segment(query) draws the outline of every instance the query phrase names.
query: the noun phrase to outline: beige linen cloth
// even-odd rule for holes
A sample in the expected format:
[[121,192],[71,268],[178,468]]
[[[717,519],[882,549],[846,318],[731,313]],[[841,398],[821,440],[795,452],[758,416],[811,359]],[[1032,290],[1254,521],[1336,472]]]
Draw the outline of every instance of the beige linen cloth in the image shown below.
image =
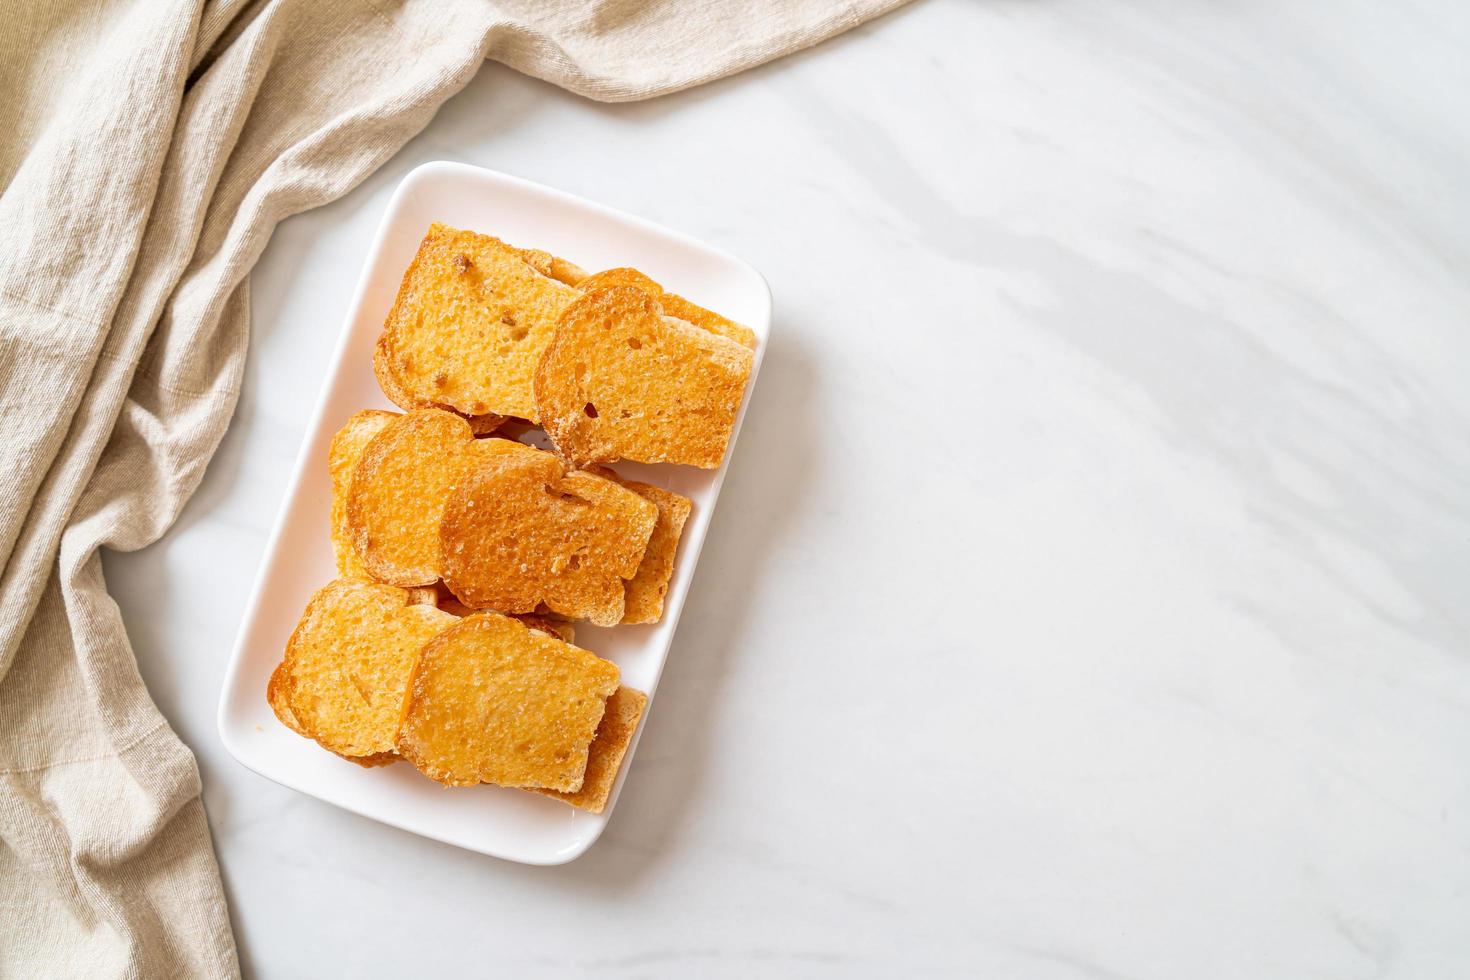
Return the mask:
[[490,58],[595,99],[635,100],[712,80],[824,39],[901,3],[897,0],[609,0],[603,2],[323,0],[73,0],[6,4],[0,13],[0,472],[0,977],[230,976],[239,970],[194,762],[143,689],[116,605],[106,592],[98,549],[142,548],[162,535],[198,483],[236,403],[247,343],[250,270],[280,219],[339,197],[392,155]]

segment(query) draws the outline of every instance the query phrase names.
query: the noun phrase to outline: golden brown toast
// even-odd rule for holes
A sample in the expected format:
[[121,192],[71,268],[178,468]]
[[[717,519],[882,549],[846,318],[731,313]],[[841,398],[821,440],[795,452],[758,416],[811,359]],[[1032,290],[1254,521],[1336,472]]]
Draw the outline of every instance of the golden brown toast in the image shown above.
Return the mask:
[[635,577],[658,517],[658,507],[609,479],[588,472],[565,472],[562,462],[551,454],[535,452],[528,454],[506,454],[487,460],[463,478],[444,504],[439,531],[441,569],[445,584],[465,606],[511,613],[533,613],[542,602],[551,612],[608,626],[618,623],[624,614],[624,580]]
[[424,645],[412,670],[396,740],[397,751],[432,779],[455,787],[486,782],[515,787],[543,787],[574,793],[582,787],[589,751],[608,697],[618,688],[619,668],[591,653],[530,629],[516,620],[494,613],[481,613],[461,619]]
[[538,269],[570,275],[567,269],[539,260],[544,253],[525,253],[494,238],[437,224],[431,226],[405,276],[380,338],[382,371],[403,397],[449,407],[467,415],[500,414],[536,420],[531,378],[562,311],[579,295],[576,289]]
[[622,763],[647,703],[647,696],[642,692],[621,685],[607,700],[605,710],[590,747],[582,787],[573,793],[539,788],[530,791],[558,799],[574,807],[593,813],[601,813],[606,806]]
[[491,434],[501,428],[507,420],[504,416],[491,413],[476,415],[465,415],[449,406],[414,397],[404,388],[391,371],[383,334],[375,345],[372,363],[374,374],[384,395],[397,406],[405,411],[418,409],[435,408],[454,413],[465,419],[469,424],[473,433],[478,436]]
[[657,282],[638,270],[630,268],[615,268],[585,276],[574,284],[584,293],[614,286],[626,286],[638,289],[659,302],[665,314],[683,320],[703,329],[726,337],[752,350],[758,345],[755,333],[749,328],[698,305],[677,294],[668,292]]
[[354,469],[348,494],[346,525],[355,549],[366,571],[378,581],[402,587],[430,586],[440,578],[439,525],[445,501],[453,489],[483,461],[503,454],[528,453],[555,461],[552,455],[501,438],[474,439],[466,421],[452,413],[436,409],[420,409],[395,418],[370,441]]
[[658,519],[635,577],[626,583],[623,624],[656,624],[661,618],[683,528],[691,512],[692,504],[689,498],[665,489],[629,480],[624,484],[658,507]]
[[409,605],[407,592],[393,587],[339,578],[314,594],[287,645],[279,681],[273,678],[276,699],[283,701],[298,730],[340,756],[369,765],[391,761],[397,724],[408,679],[415,657],[427,641],[459,620],[429,604]]
[[[278,719],[287,727],[297,734],[309,739],[313,737],[303,729],[297,720],[287,698],[287,679],[290,673],[284,659],[272,673],[267,686],[267,699]],[[346,756],[334,752],[346,760],[367,768],[371,768],[388,764],[399,760],[395,750],[358,757]]]
[[692,510],[690,499],[672,491],[637,481],[625,479],[608,467],[596,466],[588,470],[617,482],[655,504],[658,509],[658,518],[636,575],[625,584],[625,611],[621,622],[625,624],[652,624],[660,620],[683,528]]
[[328,460],[332,491],[331,514],[331,538],[339,577],[368,580],[372,578],[358,556],[347,528],[347,499],[353,470],[369,442],[398,415],[389,411],[364,410],[352,415],[333,437],[330,444]]
[[737,342],[664,315],[658,302],[637,288],[617,286],[587,293],[566,309],[535,373],[537,416],[559,452],[577,465],[625,459],[651,463],[667,462],[714,468],[721,463],[753,364],[753,352]]
[[[267,686],[267,699],[278,719],[287,727],[297,734],[309,739],[312,735],[303,729],[295,717],[286,696],[287,665],[284,660],[274,669]],[[367,768],[377,767],[397,761],[399,757],[394,750],[359,757],[345,756],[334,752],[346,760]]]

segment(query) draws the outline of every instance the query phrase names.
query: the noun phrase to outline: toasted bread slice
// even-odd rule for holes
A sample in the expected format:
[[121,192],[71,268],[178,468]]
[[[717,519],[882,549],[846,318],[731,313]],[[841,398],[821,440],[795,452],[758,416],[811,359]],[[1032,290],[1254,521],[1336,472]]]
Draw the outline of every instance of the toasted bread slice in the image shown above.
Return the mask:
[[397,406],[405,411],[432,408],[452,412],[465,419],[476,436],[488,435],[500,429],[507,421],[506,417],[492,413],[473,415],[467,415],[459,412],[447,405],[439,404],[415,397],[406,390],[391,372],[384,335],[380,337],[374,348],[373,363],[374,374],[384,395]]
[[415,657],[427,641],[459,620],[433,606],[408,604],[409,595],[403,589],[339,578],[314,594],[286,647],[280,696],[300,730],[339,755],[366,764],[381,764],[394,752],[394,737],[408,679]]
[[665,314],[685,321],[693,325],[728,338],[752,350],[757,346],[756,335],[751,329],[694,303],[677,294],[668,292],[658,283],[640,271],[630,268],[616,268],[588,275],[572,284],[584,292],[616,286],[626,286],[638,289],[659,302]]
[[530,629],[516,620],[494,613],[481,613],[461,619],[424,645],[412,670],[396,740],[398,752],[431,778],[448,785],[462,786],[486,782],[515,787],[539,787],[574,792],[581,788],[591,744],[608,698],[618,688],[619,668],[591,653]]
[[625,610],[622,622],[628,624],[656,624],[661,618],[682,531],[693,507],[690,499],[666,489],[634,481],[627,481],[623,484],[657,506],[658,518],[636,575],[625,584]]
[[618,286],[586,293],[566,310],[536,372],[535,390],[539,420],[561,454],[578,465],[624,459],[653,463],[666,462],[714,468],[720,464],[733,428],[753,362],[753,353],[736,342],[664,315],[658,302],[636,288]]
[[655,504],[658,509],[658,518],[636,575],[625,585],[625,609],[622,624],[656,624],[661,618],[664,601],[672,575],[679,542],[692,508],[690,499],[672,491],[644,483],[623,478],[610,468],[598,466],[588,470],[617,482]]
[[361,563],[374,580],[406,588],[431,585],[439,579],[439,526],[445,500],[466,475],[485,460],[504,454],[527,453],[555,462],[552,455],[506,439],[474,439],[466,421],[452,413],[436,409],[420,409],[394,419],[372,438],[353,472],[347,500],[347,527]]
[[[576,289],[538,270],[539,256],[533,252],[531,262],[521,251],[494,238],[437,224],[431,226],[405,276],[380,338],[382,368],[405,398],[449,407],[467,415],[498,414],[536,420],[531,378],[563,310],[579,295]],[[558,271],[554,262],[541,263],[548,272]]]
[[532,787],[530,791],[558,799],[572,806],[596,814],[604,810],[616,781],[622,763],[646,706],[647,697],[643,692],[620,685],[607,700],[605,710],[590,747],[582,787],[573,793]]
[[[278,719],[295,733],[309,739],[313,736],[303,728],[297,720],[287,698],[289,670],[288,664],[283,660],[272,673],[267,686],[267,699]],[[367,768],[377,767],[397,761],[399,757],[394,750],[358,757],[340,756],[346,760]]]
[[372,578],[358,556],[347,528],[347,498],[353,471],[368,443],[398,415],[389,411],[364,410],[352,415],[333,437],[330,444],[328,460],[332,491],[331,514],[331,538],[339,577],[367,580]]
[[658,507],[609,479],[586,472],[564,472],[561,461],[548,453],[503,455],[488,460],[463,478],[444,504],[439,531],[440,559],[444,583],[467,607],[530,614],[542,603],[552,612],[605,625],[618,624],[624,613],[624,580],[635,577],[657,520]]

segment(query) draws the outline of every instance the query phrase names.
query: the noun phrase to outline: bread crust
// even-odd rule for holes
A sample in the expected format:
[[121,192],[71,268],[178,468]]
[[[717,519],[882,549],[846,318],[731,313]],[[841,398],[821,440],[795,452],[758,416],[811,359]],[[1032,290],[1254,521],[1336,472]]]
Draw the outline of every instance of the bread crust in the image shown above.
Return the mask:
[[608,626],[618,623],[624,614],[624,580],[635,577],[657,520],[658,508],[629,489],[591,472],[565,471],[562,462],[549,453],[502,455],[486,462],[464,478],[446,500],[440,524],[440,565],[446,586],[467,607],[513,613],[534,613],[543,604],[551,612]]
[[347,500],[353,472],[369,442],[394,419],[399,417],[397,413],[365,409],[354,414],[332,437],[328,455],[328,465],[332,492],[331,513],[331,539],[339,577],[372,580],[353,544],[347,521]]
[[539,249],[520,248],[518,251],[523,260],[543,275],[573,287],[578,286],[580,282],[587,278],[587,272],[569,261]]
[[297,734],[307,738],[311,737],[296,718],[287,698],[288,666],[284,659],[275,668],[269,678],[266,693],[267,700],[278,720],[289,729]]
[[395,754],[394,741],[402,700],[414,659],[426,641],[458,620],[431,605],[411,604],[406,590],[354,580],[338,579],[314,593],[289,640],[281,666],[274,672],[267,694],[283,723],[346,759],[368,766],[386,764]]
[[465,419],[476,436],[488,435],[500,429],[507,421],[506,417],[492,413],[476,415],[466,415],[449,406],[417,398],[407,391],[393,374],[384,341],[386,335],[381,335],[375,344],[372,362],[374,375],[384,395],[394,404],[405,411],[433,408],[454,413]]
[[754,360],[751,350],[734,341],[667,316],[657,300],[637,288],[616,286],[586,293],[566,309],[536,370],[534,388],[538,417],[558,452],[577,465],[626,459],[650,463],[674,463],[709,468],[719,467],[732,432]]
[[620,285],[638,289],[659,302],[665,314],[685,321],[703,329],[728,338],[752,350],[758,345],[756,335],[750,328],[696,304],[679,295],[666,291],[663,286],[637,269],[623,267],[606,270],[586,276],[574,284],[585,293]]
[[484,783],[575,792],[583,786],[589,751],[608,698],[618,688],[619,670],[612,663],[497,613],[480,613],[463,618],[425,644],[413,666],[395,739],[397,751],[430,778],[453,787]]
[[573,279],[581,271],[546,254],[517,249],[496,238],[435,223],[430,227],[404,277],[375,352],[379,379],[391,396],[448,407],[466,415],[498,414],[536,420],[531,377],[562,310],[579,295],[576,289],[547,272]]
[[622,764],[647,704],[647,695],[640,691],[621,685],[607,700],[605,710],[588,753],[588,759],[581,788],[572,793],[533,787],[529,791],[557,799],[571,806],[596,814],[604,811]]
[[419,409],[397,417],[376,434],[368,444],[352,472],[346,507],[346,527],[363,567],[374,580],[405,588],[432,585],[440,578],[438,530],[445,502],[455,487],[483,461],[508,452],[550,455],[507,439],[475,439],[466,420],[440,409]]
[[608,466],[594,466],[589,471],[613,480],[655,504],[658,509],[657,520],[637,572],[625,585],[625,609],[621,624],[651,624],[660,621],[683,529],[692,510],[692,501],[678,493],[646,483],[623,478]]

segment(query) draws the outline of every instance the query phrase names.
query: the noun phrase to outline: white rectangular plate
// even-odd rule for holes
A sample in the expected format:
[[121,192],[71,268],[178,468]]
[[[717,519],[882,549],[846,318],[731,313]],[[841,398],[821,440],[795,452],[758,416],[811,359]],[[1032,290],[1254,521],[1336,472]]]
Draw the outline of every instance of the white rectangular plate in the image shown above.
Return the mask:
[[[217,722],[226,747],[245,766],[284,785],[384,823],[482,853],[530,864],[561,864],[578,857],[600,836],[613,810],[637,745],[636,735],[604,814],[593,815],[525,791],[488,786],[447,790],[404,763],[368,770],[336,757],[280,725],[265,700],[266,682],[311,594],[336,575],[329,539],[330,488],[326,456],[331,436],[350,415],[363,408],[392,408],[377,387],[371,368],[371,352],[404,273],[430,223],[437,221],[494,235],[514,245],[547,250],[592,271],[621,266],[638,267],[671,290],[753,328],[760,342],[735,433],[739,430],[769,336],[770,293],[762,277],[746,263],[712,247],[646,221],[534,183],[467,165],[438,162],[415,168],[396,189],[371,250],[275,528],[226,675]],[[616,464],[621,473],[686,494],[694,506],[683,535],[661,623],[651,626],[577,627],[577,643],[619,664],[624,683],[650,694],[650,708],[725,473],[687,467]]]

